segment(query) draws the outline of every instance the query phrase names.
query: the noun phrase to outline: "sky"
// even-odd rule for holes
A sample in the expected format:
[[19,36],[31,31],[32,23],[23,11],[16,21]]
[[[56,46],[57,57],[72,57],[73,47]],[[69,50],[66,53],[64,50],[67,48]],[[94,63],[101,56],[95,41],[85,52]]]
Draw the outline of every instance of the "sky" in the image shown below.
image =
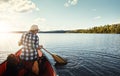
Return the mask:
[[0,0],[0,32],[9,31],[26,31],[30,29],[31,25],[35,24],[38,25],[41,31],[56,30],[65,30],[84,29],[88,29],[93,27],[98,26],[109,24],[113,24],[120,23],[120,0]]

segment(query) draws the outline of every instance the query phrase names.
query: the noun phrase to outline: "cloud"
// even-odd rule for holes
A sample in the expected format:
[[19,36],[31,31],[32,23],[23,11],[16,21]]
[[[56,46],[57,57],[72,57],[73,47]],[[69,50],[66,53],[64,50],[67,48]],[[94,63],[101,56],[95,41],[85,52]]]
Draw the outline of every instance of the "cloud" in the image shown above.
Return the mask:
[[64,4],[65,7],[69,7],[69,4],[67,3]]
[[10,0],[0,0],[0,3],[4,2],[8,2]]
[[93,18],[96,20],[103,18],[100,16],[98,16]]
[[110,24],[115,24],[120,23],[120,19],[118,19],[120,18],[116,19],[113,21],[112,20]]
[[33,21],[38,23],[41,22],[45,22],[47,20],[44,18],[37,18]]
[[5,11],[9,12],[11,11],[18,12],[22,12],[20,13],[25,12],[26,12],[34,10],[38,10],[40,9],[36,7],[35,3],[34,3],[30,0],[0,0],[0,11],[2,11],[7,12]]
[[76,5],[78,2],[78,0],[67,0],[67,2],[63,5],[66,7],[68,7],[72,5]]

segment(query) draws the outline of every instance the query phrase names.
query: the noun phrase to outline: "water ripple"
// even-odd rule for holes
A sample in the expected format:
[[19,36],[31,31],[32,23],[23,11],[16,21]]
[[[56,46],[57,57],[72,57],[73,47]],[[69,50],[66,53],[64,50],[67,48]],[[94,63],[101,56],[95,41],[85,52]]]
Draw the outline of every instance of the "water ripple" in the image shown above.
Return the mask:
[[64,53],[65,57],[68,61],[68,64],[64,66],[56,66],[56,68],[58,72],[60,75],[61,76],[119,76],[120,74],[120,56],[118,55],[111,54],[103,52],[89,51],[82,51],[76,52],[76,53],[72,51],[73,52],[69,51],[69,53]]

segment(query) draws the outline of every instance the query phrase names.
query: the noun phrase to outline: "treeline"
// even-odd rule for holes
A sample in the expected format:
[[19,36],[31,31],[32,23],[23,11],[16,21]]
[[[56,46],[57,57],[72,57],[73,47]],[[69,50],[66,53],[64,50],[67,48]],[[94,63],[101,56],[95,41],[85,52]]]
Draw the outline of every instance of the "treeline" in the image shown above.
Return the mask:
[[69,32],[74,33],[115,33],[120,34],[120,24],[114,24],[110,25],[106,25],[97,27],[95,27],[88,29],[81,29],[69,31]]

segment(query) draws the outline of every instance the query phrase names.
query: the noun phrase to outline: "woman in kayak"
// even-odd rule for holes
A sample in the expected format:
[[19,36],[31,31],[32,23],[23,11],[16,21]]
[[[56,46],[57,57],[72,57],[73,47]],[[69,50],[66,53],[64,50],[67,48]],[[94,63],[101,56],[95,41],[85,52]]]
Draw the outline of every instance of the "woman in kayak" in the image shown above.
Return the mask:
[[37,52],[39,48],[39,51],[42,47],[42,45],[39,45],[39,38],[37,34],[39,30],[38,26],[36,25],[32,25],[29,31],[24,33],[23,34],[20,40],[18,45],[21,46],[19,45],[23,45],[22,48],[22,52],[20,56],[21,61],[22,59],[23,64],[25,64],[25,68],[26,68],[31,71],[32,71],[32,67],[33,69],[32,65],[33,67],[34,63],[38,58],[38,52]]

